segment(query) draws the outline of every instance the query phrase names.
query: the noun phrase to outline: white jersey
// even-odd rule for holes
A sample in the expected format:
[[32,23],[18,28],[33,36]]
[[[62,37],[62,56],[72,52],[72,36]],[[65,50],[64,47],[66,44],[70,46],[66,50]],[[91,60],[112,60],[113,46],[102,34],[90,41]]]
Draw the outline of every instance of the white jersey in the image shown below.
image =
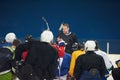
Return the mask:
[[103,51],[99,50],[95,51],[95,53],[103,57],[105,64],[107,69],[110,69],[112,67],[112,63],[108,56],[107,57],[107,53]]

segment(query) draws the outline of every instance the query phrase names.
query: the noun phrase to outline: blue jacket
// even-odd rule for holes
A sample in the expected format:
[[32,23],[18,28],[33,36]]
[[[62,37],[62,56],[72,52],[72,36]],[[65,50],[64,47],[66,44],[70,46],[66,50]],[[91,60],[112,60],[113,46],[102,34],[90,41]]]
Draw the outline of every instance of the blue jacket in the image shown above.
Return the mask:
[[[66,55],[64,55],[62,63],[60,69],[60,76],[63,76],[67,74],[69,70],[71,59],[71,55],[67,53],[64,54]],[[59,76],[59,72],[58,67],[59,65],[57,65],[56,74],[56,76]],[[57,63],[59,64],[59,62]]]

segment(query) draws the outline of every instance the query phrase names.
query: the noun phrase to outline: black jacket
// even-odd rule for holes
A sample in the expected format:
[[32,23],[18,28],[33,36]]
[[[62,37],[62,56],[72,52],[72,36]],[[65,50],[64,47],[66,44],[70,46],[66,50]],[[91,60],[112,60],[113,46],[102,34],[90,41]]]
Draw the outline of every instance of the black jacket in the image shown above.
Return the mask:
[[58,54],[56,50],[57,49],[54,49],[50,44],[43,42],[37,41],[34,41],[30,42],[22,44],[16,48],[15,53],[16,51],[16,55],[15,59],[16,61],[21,59],[21,53],[26,50],[28,50],[29,54],[28,52],[28,55],[26,59],[26,62],[24,63],[32,65],[32,67],[37,77],[38,75],[41,80],[43,80],[41,79],[45,77],[49,79],[52,78],[56,77],[55,76],[55,72],[57,63]]
[[75,67],[74,71],[74,75],[77,80],[79,79],[82,74],[82,72],[87,70],[88,71],[93,68],[99,69],[97,70],[101,73],[100,74],[102,78],[105,74],[106,69],[104,61],[102,57],[96,54],[92,51],[88,51],[87,53],[86,51],[86,54],[81,55],[77,58]]
[[114,80],[120,80],[120,68],[113,68],[112,72],[112,76]]
[[75,42],[78,43],[78,41],[76,35],[74,33],[70,32],[70,34],[66,35],[62,32],[60,34],[59,33],[57,37],[60,37],[61,38],[67,43],[65,51],[66,52],[71,54],[73,52],[72,47],[72,46]]

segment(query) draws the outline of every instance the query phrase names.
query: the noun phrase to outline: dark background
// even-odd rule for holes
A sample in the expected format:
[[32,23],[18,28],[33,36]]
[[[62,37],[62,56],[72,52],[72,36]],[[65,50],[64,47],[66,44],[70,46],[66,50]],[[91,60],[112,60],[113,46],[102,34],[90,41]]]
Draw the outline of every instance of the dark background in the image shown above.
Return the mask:
[[15,32],[18,38],[22,39],[23,40],[26,34],[30,34],[33,35],[34,38],[39,39],[39,37],[42,31],[46,29],[46,25],[44,21],[43,21],[41,17],[44,16],[47,20],[51,30],[54,34],[55,36],[58,34],[59,30],[58,30],[60,25],[62,22],[69,23],[70,27],[70,30],[76,34],[80,42],[85,41],[90,39],[97,40],[99,43],[102,50],[106,51],[106,45],[108,41],[110,45],[110,53],[120,53],[120,34],[119,30],[120,24],[120,1],[118,0],[0,0],[0,39],[3,39],[5,35],[9,32]]

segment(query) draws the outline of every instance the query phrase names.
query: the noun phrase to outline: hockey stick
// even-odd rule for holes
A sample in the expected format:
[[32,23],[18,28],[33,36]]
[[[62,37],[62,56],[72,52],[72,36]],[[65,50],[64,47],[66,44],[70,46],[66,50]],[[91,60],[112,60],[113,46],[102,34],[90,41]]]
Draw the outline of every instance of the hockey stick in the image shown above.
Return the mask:
[[61,31],[63,27],[63,23],[62,22],[59,28],[59,31]]
[[58,66],[58,71],[59,69],[58,73],[59,71],[58,79],[61,80],[60,75],[61,73],[60,68],[61,70],[60,62],[60,58],[58,58],[59,63]]
[[44,18],[46,17],[42,17],[43,21],[45,22],[47,26],[47,30],[50,30],[47,20]]

